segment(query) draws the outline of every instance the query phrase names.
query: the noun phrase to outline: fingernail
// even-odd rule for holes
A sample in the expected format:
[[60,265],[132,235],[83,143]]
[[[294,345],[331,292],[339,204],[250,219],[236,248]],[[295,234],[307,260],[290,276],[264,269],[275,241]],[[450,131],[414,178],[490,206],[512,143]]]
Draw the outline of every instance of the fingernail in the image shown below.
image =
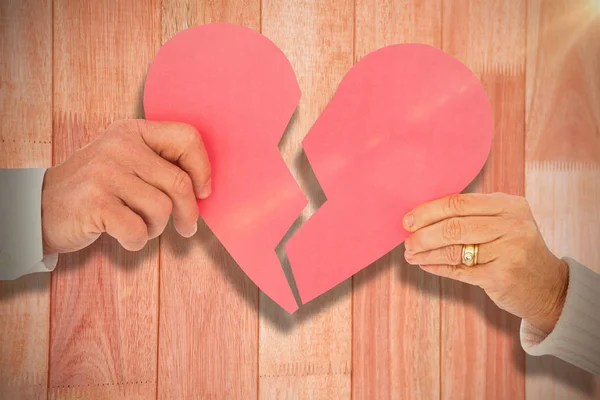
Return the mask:
[[189,230],[189,235],[187,237],[189,238],[195,235],[197,231],[197,224],[195,223],[192,228],[190,232]]
[[209,179],[200,189],[197,194],[198,198],[202,199],[206,199],[211,193],[212,192],[212,188],[211,179]]
[[404,224],[406,228],[410,228],[413,226],[414,222],[414,215],[410,214],[407,214],[404,219]]
[[190,229],[190,230],[186,232],[181,232],[178,228],[177,230],[181,236],[186,237],[184,238],[189,238],[193,236],[194,236],[197,231],[197,224],[194,224]]

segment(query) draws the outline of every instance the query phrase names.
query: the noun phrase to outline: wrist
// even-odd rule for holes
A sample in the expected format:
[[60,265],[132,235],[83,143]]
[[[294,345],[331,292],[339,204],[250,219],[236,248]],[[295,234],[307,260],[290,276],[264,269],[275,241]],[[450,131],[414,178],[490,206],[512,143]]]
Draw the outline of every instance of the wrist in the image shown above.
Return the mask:
[[554,258],[552,270],[555,277],[553,285],[548,290],[545,302],[544,312],[534,317],[527,319],[529,323],[547,334],[552,332],[562,313],[566,299],[569,280],[569,266],[563,259]]

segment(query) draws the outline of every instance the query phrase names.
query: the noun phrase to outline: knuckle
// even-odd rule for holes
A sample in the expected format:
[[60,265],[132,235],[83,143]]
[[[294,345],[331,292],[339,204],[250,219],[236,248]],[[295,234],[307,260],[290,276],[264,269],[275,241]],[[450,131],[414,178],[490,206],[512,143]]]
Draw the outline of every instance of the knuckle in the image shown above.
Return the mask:
[[173,181],[173,190],[178,194],[186,194],[192,191],[192,182],[190,176],[182,170],[178,170],[175,174]]
[[141,142],[141,133],[147,131],[148,127],[143,120],[130,119],[119,121],[110,126],[105,132],[102,139],[106,148],[118,154],[131,154]]
[[458,241],[463,237],[464,233],[464,227],[462,222],[457,218],[452,218],[445,221],[443,225],[443,235],[445,239],[452,241]]
[[467,204],[468,200],[466,195],[460,194],[456,194],[448,197],[447,204],[447,209],[449,213],[454,214],[462,215],[465,211]]
[[92,204],[92,205],[104,210],[108,207],[108,200],[103,187],[101,183],[95,179],[91,179],[86,181],[83,189],[84,195]]
[[462,250],[460,246],[448,246],[444,248],[444,256],[446,260],[452,263],[457,263],[462,261]]
[[109,155],[114,154],[115,152],[119,153],[129,146],[126,145],[126,135],[124,135],[122,130],[107,130],[103,135],[100,141],[100,149],[104,152]]
[[188,146],[196,146],[194,147],[201,146],[202,142],[199,134],[195,127],[186,124],[182,124],[181,133],[183,139]]
[[130,130],[128,121],[119,121],[110,125],[106,130],[103,135],[104,138],[109,139],[122,139],[124,132],[128,132]]

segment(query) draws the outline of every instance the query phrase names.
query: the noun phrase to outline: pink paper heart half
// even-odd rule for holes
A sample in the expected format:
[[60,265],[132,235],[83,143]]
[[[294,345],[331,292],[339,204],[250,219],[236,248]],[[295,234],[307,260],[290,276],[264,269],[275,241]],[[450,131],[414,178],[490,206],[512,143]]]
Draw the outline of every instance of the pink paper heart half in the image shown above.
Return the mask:
[[404,240],[408,234],[402,227],[402,217],[419,204],[462,191],[477,175],[484,165],[490,151],[493,128],[491,108],[481,83],[465,65],[438,49],[423,44],[405,44],[385,47],[367,55],[347,73],[334,96],[303,141],[303,147],[327,198],[327,202],[304,224],[285,245],[302,302],[306,303],[348,278],[386,254]]
[[161,48],[148,73],[144,91],[144,107],[147,119],[184,122],[195,126],[201,134],[211,162],[213,191],[208,198],[198,202],[200,214],[220,241],[243,270],[263,292],[289,312],[295,311],[298,307],[275,251],[276,247],[308,202],[282,158],[277,145],[300,99],[300,92],[294,72],[288,60],[278,47],[265,37],[247,28],[228,24],[210,24],[182,31],[172,38]]

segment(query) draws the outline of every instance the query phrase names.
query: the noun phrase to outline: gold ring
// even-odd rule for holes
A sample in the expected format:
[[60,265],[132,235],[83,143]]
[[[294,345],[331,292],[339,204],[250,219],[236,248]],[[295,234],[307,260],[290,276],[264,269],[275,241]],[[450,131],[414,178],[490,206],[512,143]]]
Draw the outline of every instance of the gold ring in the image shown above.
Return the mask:
[[479,245],[475,244],[470,244],[468,245],[463,245],[462,252],[462,262],[464,265],[469,267],[477,265],[478,261],[478,255]]

